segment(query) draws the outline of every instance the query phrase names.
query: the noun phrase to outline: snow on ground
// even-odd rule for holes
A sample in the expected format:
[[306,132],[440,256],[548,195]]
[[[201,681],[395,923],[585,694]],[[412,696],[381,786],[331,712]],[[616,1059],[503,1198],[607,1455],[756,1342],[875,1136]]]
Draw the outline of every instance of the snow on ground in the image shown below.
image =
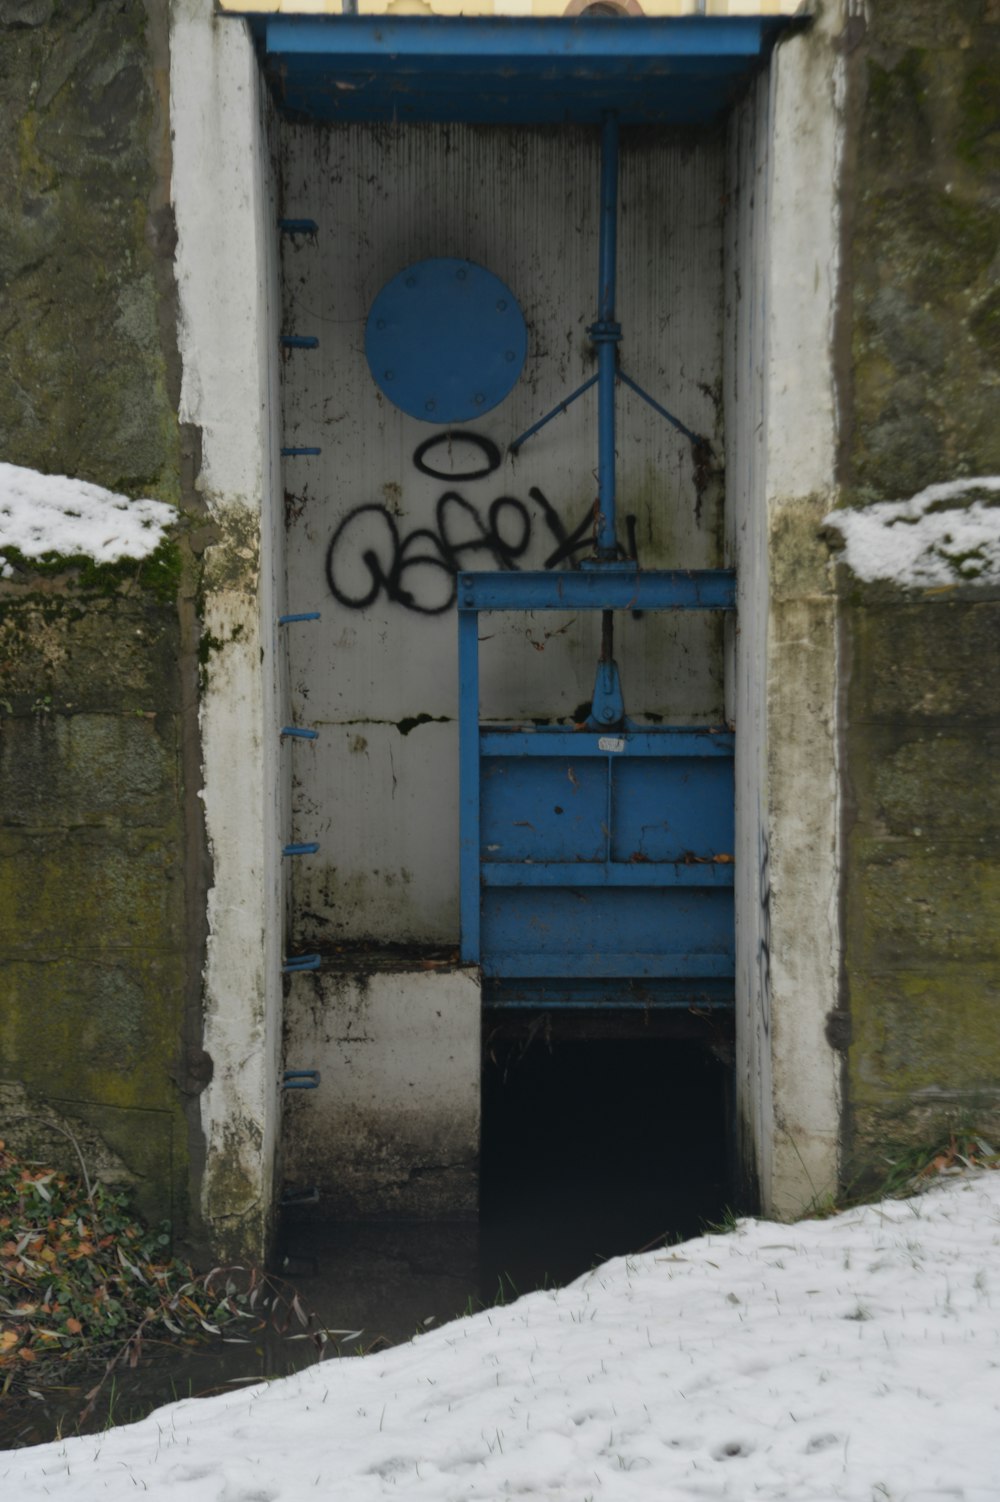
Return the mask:
[[996,1502],[1000,1497],[1000,1172],[955,1178],[916,1199],[881,1204],[794,1226],[744,1220],[734,1232],[603,1265],[561,1292],[541,1292],[445,1327],[381,1354],[325,1362],[292,1377],[219,1397],[171,1404],[132,1427],[0,1455],[0,1495],[14,1502],[45,1498],[97,1502],[305,1502],[311,1498],[356,1502],[387,1498],[450,1502],[518,1497],[576,1502],[703,1502],[707,1499],[801,1502]]
[[963,582],[1000,583],[1000,477],[981,477],[930,486],[907,501],[878,503],[862,509],[841,509],[825,517],[825,524],[842,534],[845,544],[843,559],[863,581],[888,580],[910,587],[945,586]]
[[[15,547],[27,558],[41,558],[47,553],[87,556],[102,564],[126,558],[140,559],[153,552],[163,538],[164,530],[178,518],[173,506],[151,499],[133,500],[91,483],[63,476],[44,475],[31,469],[0,462],[0,548]],[[13,570],[0,559],[0,577],[10,577]]]

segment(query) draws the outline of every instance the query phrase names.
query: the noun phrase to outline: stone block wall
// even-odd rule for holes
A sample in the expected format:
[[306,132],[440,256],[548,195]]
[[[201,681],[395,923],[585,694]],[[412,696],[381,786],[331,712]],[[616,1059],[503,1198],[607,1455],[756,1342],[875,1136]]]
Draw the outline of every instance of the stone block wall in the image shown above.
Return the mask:
[[95,567],[80,559],[55,559],[39,568],[17,564],[0,589],[0,1132],[26,1152],[73,1166],[72,1134],[92,1170],[133,1186],[138,1206],[150,1220],[170,1219],[181,1240],[194,1232],[191,1185],[198,1168],[197,1096],[211,1067],[200,1049],[200,978],[204,940],[204,847],[198,811],[196,560],[190,542],[198,435],[179,428],[167,113],[167,6],[141,0],[0,0],[0,460],[183,505],[186,521],[146,564]]
[[[917,590],[862,584],[840,569],[845,790],[844,1002],[851,1021],[845,1061],[846,1181],[876,1177],[902,1149],[971,1123],[994,1135],[1000,1130],[1000,771],[1000,589],[965,585]],[[843,498],[850,505],[905,498],[936,482],[1000,473],[1000,9],[994,0],[873,0],[849,37],[849,141],[843,199],[845,292],[841,357]]]

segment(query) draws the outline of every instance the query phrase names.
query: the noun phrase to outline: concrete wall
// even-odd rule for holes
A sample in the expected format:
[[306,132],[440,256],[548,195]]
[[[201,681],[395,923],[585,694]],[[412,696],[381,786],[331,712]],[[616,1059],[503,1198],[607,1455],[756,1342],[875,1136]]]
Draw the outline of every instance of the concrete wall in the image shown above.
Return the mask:
[[170,103],[175,159],[172,192],[176,216],[182,418],[201,432],[201,462],[196,486],[210,521],[202,583],[202,670],[200,708],[205,817],[214,875],[207,896],[208,941],[204,979],[204,1038],[215,1068],[201,1100],[201,1122],[207,1146],[201,1205],[216,1247],[223,1254],[266,1248],[274,1216],[274,1165],[278,1149],[281,1018],[282,905],[280,727],[278,616],[281,612],[282,563],[277,545],[280,433],[276,367],[278,348],[277,225],[267,96],[263,92],[253,47],[244,24],[215,17],[208,0],[179,0],[172,10]]
[[729,697],[737,728],[737,1083],[739,1154],[747,1195],[770,1213],[792,1216],[836,1191],[839,1170],[840,1067],[827,1022],[838,1006],[839,903],[840,898],[837,621],[832,569],[818,534],[823,515],[836,501],[837,415],[832,365],[840,291],[839,234],[842,146],[839,51],[843,19],[838,6],[827,6],[809,32],[781,43],[769,71],[735,113],[730,128],[726,277],[727,299],[726,384],[728,543],[739,576],[739,616],[730,659]]
[[[858,583],[845,568],[841,578],[846,726],[844,744],[847,780],[844,998],[853,1028],[847,1061],[847,1179],[872,1177],[903,1148],[961,1125],[979,1124],[990,1136],[1000,1127],[1000,880],[996,837],[1000,603],[995,589],[963,585],[918,591]],[[1000,357],[1000,217],[996,197],[1000,180],[1000,11],[995,4],[878,0],[855,33],[848,78],[852,128],[845,229],[847,301],[840,352],[845,412],[841,459],[846,505],[906,497],[935,482],[1000,471],[1000,429],[996,421]]]
[[178,535],[144,566],[20,568],[0,586],[0,622],[7,668],[2,742],[4,875],[2,1101],[4,1134],[40,1154],[72,1162],[67,1126],[102,1173],[134,1184],[140,1209],[214,1254],[263,1257],[272,1223],[280,1074],[281,844],[289,835],[288,795],[281,792],[278,620],[283,572],[278,535],[277,235],[266,102],[246,27],[216,16],[210,0],[102,5],[9,2],[1,7],[3,89],[3,382],[0,394],[0,452],[6,460],[180,503]]
[[725,403],[727,493],[727,563],[737,569],[738,613],[727,632],[727,715],[737,726],[735,769],[736,817],[735,911],[736,915],[736,1045],[737,1150],[742,1194],[749,1205],[757,1203],[762,1185],[772,1182],[772,1101],[770,916],[770,844],[767,795],[766,673],[769,578],[766,514],[766,368],[769,282],[768,271],[770,211],[771,81],[768,73],[759,78],[730,121],[724,271],[726,294]]
[[349,960],[342,966],[292,977],[286,1006],[287,1064],[318,1069],[322,1080],[317,1091],[288,1091],[285,1110],[284,1173],[292,1189],[318,1188],[322,1215],[339,1219],[474,1217],[478,1203],[481,1040],[481,991],[477,972],[453,968],[415,969],[383,956],[363,971]]
[[197,436],[178,424],[166,83],[167,35],[163,8],[135,2],[114,6],[8,2],[0,8],[0,457],[10,462],[185,504],[192,524],[144,565],[96,566],[56,559],[37,569],[20,563],[0,586],[0,654],[4,667],[0,775],[3,922],[0,949],[0,1121],[4,1136],[27,1152],[75,1167],[70,1131],[95,1172],[133,1186],[139,1207],[153,1221],[170,1218],[179,1237],[199,1237],[195,1182],[202,1140],[196,1104],[211,1067],[201,1047],[200,978],[204,939],[203,844],[196,794],[200,781],[195,714],[197,632],[194,617],[198,539],[189,482]]

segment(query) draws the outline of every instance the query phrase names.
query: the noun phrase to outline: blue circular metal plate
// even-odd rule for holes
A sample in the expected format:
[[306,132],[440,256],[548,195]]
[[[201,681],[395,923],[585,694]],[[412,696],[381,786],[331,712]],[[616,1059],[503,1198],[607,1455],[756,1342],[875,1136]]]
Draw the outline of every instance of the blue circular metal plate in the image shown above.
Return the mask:
[[468,260],[441,257],[414,263],[387,283],[374,300],[366,323],[365,352],[375,382],[396,406],[414,418],[437,424],[469,421],[494,408],[510,393],[520,376],[527,350],[527,333],[523,314],[513,294],[493,273]]

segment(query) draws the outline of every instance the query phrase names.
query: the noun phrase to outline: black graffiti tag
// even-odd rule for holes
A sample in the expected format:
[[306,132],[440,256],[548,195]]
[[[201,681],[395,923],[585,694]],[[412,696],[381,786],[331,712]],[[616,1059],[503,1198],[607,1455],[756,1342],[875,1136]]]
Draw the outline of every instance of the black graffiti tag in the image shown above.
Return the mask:
[[[517,570],[531,543],[537,519],[555,544],[542,566],[551,570],[591,545],[595,518],[590,507],[573,531],[568,531],[554,507],[536,486],[528,491],[537,513],[516,497],[501,496],[490,503],[485,515],[456,489],[443,492],[435,506],[434,527],[418,527],[403,534],[388,507],[378,503],[364,503],[347,512],[334,533],[327,550],[326,573],[332,595],[344,607],[362,611],[382,596],[416,613],[435,616],[451,609],[457,595],[456,576],[461,569],[488,563],[502,570]],[[414,453],[414,463],[421,472],[445,480],[483,479],[500,467],[501,455],[495,443],[479,435],[449,432],[427,439]],[[458,440],[481,451],[483,462],[479,467],[458,472],[442,470],[427,462],[432,448]]]
[[[446,480],[474,480],[487,477],[501,466],[502,458],[498,446],[490,439],[482,435],[448,430],[440,434],[433,435],[418,446],[413,455],[413,462],[416,469],[425,475]],[[460,446],[467,444],[480,450],[484,461],[481,467],[461,472],[436,468],[427,462],[427,454],[438,447],[443,447],[450,454],[455,444]]]

